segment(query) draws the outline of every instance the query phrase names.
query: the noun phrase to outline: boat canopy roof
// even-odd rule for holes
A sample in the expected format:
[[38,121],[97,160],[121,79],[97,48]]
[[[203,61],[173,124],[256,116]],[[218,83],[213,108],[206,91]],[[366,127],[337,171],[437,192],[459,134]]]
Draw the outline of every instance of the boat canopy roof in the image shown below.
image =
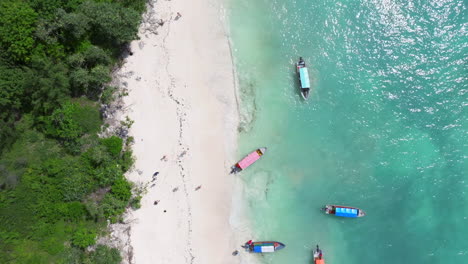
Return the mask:
[[350,208],[338,207],[337,206],[335,210],[335,214],[336,216],[349,217],[357,217],[358,215],[358,209]]
[[239,162],[238,161],[238,166],[242,169],[244,169],[251,165],[252,164],[256,161],[261,157],[257,152],[258,151],[255,151],[251,153]]
[[300,80],[301,84],[301,88],[310,88],[310,82],[309,78],[308,69],[305,67],[303,67],[299,69]]
[[268,252],[274,252],[275,250],[274,246],[272,245],[254,245],[253,251],[257,253]]

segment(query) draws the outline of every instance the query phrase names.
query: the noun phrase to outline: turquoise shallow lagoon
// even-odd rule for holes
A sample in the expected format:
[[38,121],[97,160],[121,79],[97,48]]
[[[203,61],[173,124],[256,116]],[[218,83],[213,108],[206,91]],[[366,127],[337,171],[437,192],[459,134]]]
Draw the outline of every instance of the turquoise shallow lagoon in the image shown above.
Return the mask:
[[[245,185],[246,203],[249,209],[255,240],[277,240],[287,244],[286,249],[273,254],[257,255],[259,262],[279,264],[312,262],[311,248],[320,243],[328,264],[423,263],[468,264],[468,168],[466,160],[468,153],[467,119],[468,57],[467,4],[464,0],[430,1],[363,0],[335,1],[311,0],[229,0],[229,19],[233,50],[239,81],[242,111],[239,158],[261,145],[269,148],[263,159],[239,175]],[[299,56],[303,56],[309,66],[313,90],[307,103],[299,96],[294,66]],[[368,215],[360,219],[343,219],[325,215],[319,211],[324,204],[338,204],[354,206],[364,209]]]

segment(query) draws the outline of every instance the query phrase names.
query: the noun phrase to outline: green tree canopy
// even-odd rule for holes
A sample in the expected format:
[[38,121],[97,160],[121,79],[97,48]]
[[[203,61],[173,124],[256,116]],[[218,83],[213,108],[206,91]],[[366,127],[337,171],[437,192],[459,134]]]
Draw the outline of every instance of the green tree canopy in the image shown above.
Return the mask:
[[24,85],[22,81],[24,77],[24,71],[19,67],[11,66],[4,62],[0,61],[0,119],[5,119],[8,115],[13,114],[19,114],[22,107],[22,98],[24,91]]
[[16,138],[14,126],[15,121],[18,119],[22,111],[24,95],[24,85],[23,81],[25,74],[21,67],[10,65],[0,58],[0,153],[3,148],[11,144]]
[[147,0],[0,0],[0,263],[96,263],[117,264],[121,260],[117,250],[99,245],[95,251],[86,251],[87,247],[94,244],[97,236],[106,226],[105,220],[118,221],[129,204],[138,205],[139,198],[132,199],[132,186],[122,174],[132,166],[133,161],[131,149],[124,148],[122,139],[115,137],[100,139],[98,133],[102,125],[98,99],[109,104],[114,89],[110,88],[101,96],[103,85],[110,81],[110,70],[119,59],[124,44],[136,38],[141,14]]
[[36,12],[27,4],[21,1],[3,1],[0,4],[0,46],[3,51],[7,53],[10,58],[20,62],[26,62],[30,60],[30,56],[35,42],[33,37],[33,33],[35,29],[35,25],[37,18]]
[[61,0],[28,0],[30,6],[43,18],[49,18],[54,16],[58,8],[62,7],[63,1]]
[[137,37],[138,24],[140,23],[140,14],[132,9],[125,8],[119,4],[107,2],[98,2],[86,1],[78,9],[79,12],[87,16],[90,20],[93,39],[98,43],[112,43],[117,46],[133,40]]
[[34,56],[31,61],[31,67],[26,70],[24,82],[25,89],[24,100],[25,112],[33,111],[36,116],[47,115],[51,113],[55,109],[59,107],[61,103],[65,101],[70,97],[69,82],[67,75],[67,67],[62,63],[55,63],[50,58],[42,56]]

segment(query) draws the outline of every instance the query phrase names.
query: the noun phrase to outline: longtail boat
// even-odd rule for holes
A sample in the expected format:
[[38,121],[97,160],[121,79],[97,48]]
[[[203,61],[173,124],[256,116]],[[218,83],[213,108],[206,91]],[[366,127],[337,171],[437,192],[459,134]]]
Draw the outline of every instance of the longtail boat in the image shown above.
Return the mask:
[[267,148],[265,147],[264,147],[256,150],[249,154],[240,161],[234,165],[231,169],[231,174],[234,173],[240,172],[241,171],[248,167],[257,161],[266,152]]
[[323,253],[321,249],[320,249],[318,245],[317,245],[315,250],[314,251],[314,264],[325,264],[325,261],[323,257]]
[[246,243],[245,247],[249,252],[256,253],[269,253],[277,251],[286,247],[283,243],[274,241],[266,241],[252,242],[250,241]]
[[296,70],[298,75],[300,86],[300,90],[302,97],[306,100],[308,99],[309,95],[310,87],[310,83],[308,71],[306,64],[302,57],[300,57],[298,63],[297,61]]
[[335,216],[354,218],[358,217],[362,217],[366,215],[366,213],[362,210],[358,208],[344,206],[332,205],[327,205],[322,209],[324,210],[326,214],[337,215]]

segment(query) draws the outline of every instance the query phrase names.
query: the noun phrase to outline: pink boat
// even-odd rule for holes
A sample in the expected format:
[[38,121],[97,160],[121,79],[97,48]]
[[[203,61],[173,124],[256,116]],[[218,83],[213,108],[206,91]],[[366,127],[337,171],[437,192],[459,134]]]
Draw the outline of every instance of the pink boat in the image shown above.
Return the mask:
[[233,166],[230,174],[240,172],[254,163],[266,152],[267,148],[265,146],[264,148],[260,148],[255,151],[254,151],[245,157],[240,161]]

